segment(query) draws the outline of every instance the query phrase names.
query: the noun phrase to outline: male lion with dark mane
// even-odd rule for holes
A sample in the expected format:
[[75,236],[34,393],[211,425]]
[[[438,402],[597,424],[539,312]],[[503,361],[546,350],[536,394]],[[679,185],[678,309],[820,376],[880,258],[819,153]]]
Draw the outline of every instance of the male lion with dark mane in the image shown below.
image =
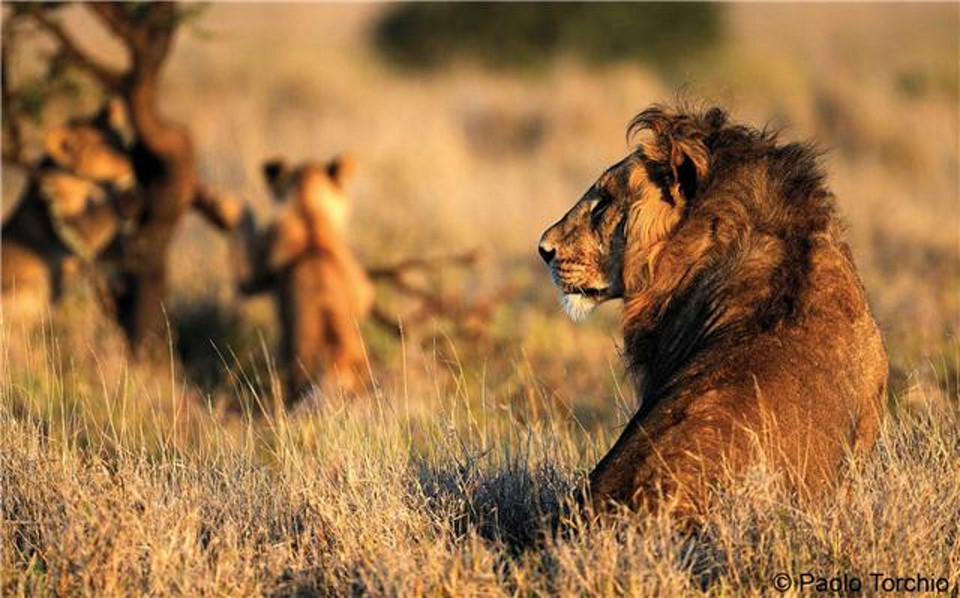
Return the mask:
[[715,108],[700,112],[653,105],[630,123],[628,134],[644,133],[649,137],[627,157],[608,169],[561,220],[544,232],[539,247],[571,317],[580,319],[605,300],[624,299],[622,322],[627,369],[637,385],[641,406],[616,443],[588,477],[592,504],[599,509],[614,501],[635,508],[653,508],[670,502],[678,515],[695,517],[705,509],[711,488],[731,474],[739,474],[762,460],[780,470],[800,496],[812,496],[837,480],[845,455],[863,453],[873,447],[885,410],[888,364],[880,334],[871,312],[815,151],[801,143],[779,144],[775,133],[729,124],[725,111]]

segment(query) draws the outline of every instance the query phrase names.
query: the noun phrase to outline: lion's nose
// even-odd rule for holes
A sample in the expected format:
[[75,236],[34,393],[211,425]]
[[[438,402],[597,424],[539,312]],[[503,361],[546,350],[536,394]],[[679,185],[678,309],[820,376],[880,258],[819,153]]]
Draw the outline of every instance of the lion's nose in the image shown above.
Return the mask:
[[547,243],[541,242],[538,248],[539,253],[541,257],[548,266],[554,258],[556,254],[556,250],[548,245]]

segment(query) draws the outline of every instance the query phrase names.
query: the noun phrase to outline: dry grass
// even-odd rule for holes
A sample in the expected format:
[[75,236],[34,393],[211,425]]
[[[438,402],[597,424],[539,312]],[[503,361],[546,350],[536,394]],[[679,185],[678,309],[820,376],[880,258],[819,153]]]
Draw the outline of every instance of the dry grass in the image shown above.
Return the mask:
[[290,416],[278,411],[258,418],[218,415],[179,395],[175,387],[154,392],[139,385],[133,372],[121,388],[83,388],[49,364],[34,373],[35,387],[6,386],[0,413],[0,479],[5,523],[1,567],[4,594],[131,595],[556,594],[734,594],[769,591],[774,574],[857,575],[866,582],[869,575],[947,577],[954,588],[960,571],[960,422],[955,408],[902,411],[888,421],[874,456],[853,464],[845,486],[838,494],[815,506],[799,505],[780,488],[776,474],[759,468],[745,481],[730,485],[709,514],[707,526],[697,537],[683,538],[671,530],[667,517],[639,519],[629,513],[593,524],[573,506],[578,483],[606,441],[586,434],[560,405],[501,406],[476,402],[489,389],[466,379],[459,395],[444,392],[412,405],[397,388],[357,405],[328,404],[319,410]]
[[[672,96],[674,86],[641,68],[624,66],[596,71],[568,62],[528,79],[466,68],[410,79],[373,59],[363,37],[378,6],[213,6],[201,24],[214,37],[182,36],[172,57],[163,106],[194,130],[204,179],[245,195],[266,212],[259,162],[278,153],[295,160],[351,149],[360,159],[353,245],[369,264],[396,256],[479,245],[488,261],[474,274],[435,281],[472,299],[498,299],[509,288],[517,292],[497,308],[482,340],[459,337],[445,321],[398,342],[367,328],[371,378],[369,397],[349,404],[337,400],[289,415],[274,411],[270,356],[275,330],[268,302],[241,303],[230,290],[225,243],[196,220],[186,221],[172,255],[171,325],[197,361],[167,372],[126,363],[117,332],[93,314],[81,284],[46,327],[25,332],[11,321],[0,331],[0,593],[38,595],[647,594],[769,594],[776,573],[834,575],[947,576],[953,589],[960,581],[960,251],[957,36],[960,7],[743,5],[731,10],[731,43],[699,72],[690,73],[691,92],[724,104],[741,120],[787,126],[786,138],[816,137],[831,149],[826,161],[891,358],[893,412],[874,455],[853,464],[844,489],[817,506],[797,505],[762,468],[724,492],[699,537],[681,538],[666,518],[623,516],[592,524],[572,503],[580,483],[632,412],[633,401],[616,354],[616,307],[605,309],[585,327],[565,322],[533,249],[537,237],[604,167],[625,153],[624,125],[642,105]],[[5,210],[18,189],[8,169],[3,170]],[[90,29],[84,39],[109,58],[112,47]]]

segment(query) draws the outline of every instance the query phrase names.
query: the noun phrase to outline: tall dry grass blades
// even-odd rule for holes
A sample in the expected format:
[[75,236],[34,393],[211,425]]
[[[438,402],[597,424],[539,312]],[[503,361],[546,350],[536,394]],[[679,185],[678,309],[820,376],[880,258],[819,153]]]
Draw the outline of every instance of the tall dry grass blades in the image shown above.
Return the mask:
[[[122,432],[111,401],[125,401],[93,389],[38,388],[29,404],[17,398],[15,385],[5,381],[0,409],[0,485],[3,519],[0,566],[4,595],[360,595],[503,595],[666,594],[675,595],[769,593],[774,574],[835,576],[868,574],[945,576],[960,582],[960,415],[954,407],[903,410],[886,422],[878,450],[866,460],[852,462],[845,487],[820,505],[802,505],[785,493],[775,472],[759,470],[722,492],[699,535],[685,538],[672,528],[668,516],[640,519],[626,512],[598,522],[575,506],[578,486],[593,456],[587,457],[589,438],[561,411],[523,425],[473,403],[474,418],[488,421],[485,435],[477,434],[469,418],[454,418],[452,407],[433,414],[406,408],[388,391],[376,402],[350,406],[330,404],[313,413],[221,417],[203,409],[163,410],[164,396],[137,395],[138,403],[156,401],[150,409],[125,408]],[[53,380],[57,373],[41,366],[34,377]],[[464,395],[479,396],[485,389],[470,387]],[[413,403],[434,399],[415,395]]]

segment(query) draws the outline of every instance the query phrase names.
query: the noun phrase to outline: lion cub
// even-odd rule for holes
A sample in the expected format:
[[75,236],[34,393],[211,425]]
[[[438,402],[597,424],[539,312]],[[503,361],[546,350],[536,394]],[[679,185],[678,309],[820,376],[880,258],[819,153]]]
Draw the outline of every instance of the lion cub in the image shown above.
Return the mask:
[[51,304],[59,300],[65,275],[78,267],[77,261],[89,263],[100,255],[116,237],[132,216],[136,205],[134,169],[123,140],[125,117],[122,104],[115,100],[110,102],[95,116],[77,119],[49,130],[45,137],[45,155],[30,176],[21,198],[4,223],[0,235],[0,273],[4,312],[10,320],[20,323],[32,322]]
[[361,382],[364,352],[357,326],[372,309],[373,288],[362,265],[358,262],[347,244],[344,237],[350,202],[343,186],[354,170],[350,157],[338,157],[326,164],[308,163],[292,169],[278,159],[265,163],[262,171],[275,200],[281,204],[280,212],[264,230],[257,231],[249,208],[239,228],[248,248],[245,272],[241,273],[240,290],[247,295],[272,290],[275,296],[281,330],[281,357],[285,375],[285,401],[289,406],[301,399],[316,381],[331,389],[356,390]]

